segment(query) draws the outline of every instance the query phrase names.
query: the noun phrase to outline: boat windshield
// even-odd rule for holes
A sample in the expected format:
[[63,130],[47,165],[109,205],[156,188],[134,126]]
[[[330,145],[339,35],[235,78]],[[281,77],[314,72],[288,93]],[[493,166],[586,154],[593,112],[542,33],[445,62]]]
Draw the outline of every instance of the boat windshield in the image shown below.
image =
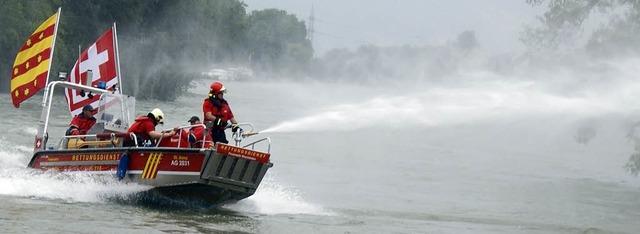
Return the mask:
[[126,132],[126,129],[131,123],[134,118],[135,108],[135,97],[123,95],[116,96],[108,95],[101,95],[99,103],[98,112],[95,117],[97,120],[97,124],[104,124],[104,129],[116,132]]

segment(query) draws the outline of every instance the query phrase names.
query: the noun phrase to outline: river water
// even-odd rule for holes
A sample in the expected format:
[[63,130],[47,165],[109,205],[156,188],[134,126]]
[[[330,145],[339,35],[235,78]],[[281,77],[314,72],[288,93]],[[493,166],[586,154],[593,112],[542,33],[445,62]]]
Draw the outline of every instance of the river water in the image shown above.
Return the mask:
[[[639,86],[620,83],[603,89],[582,89],[566,95],[554,92],[537,83],[491,79],[485,82],[468,82],[463,85],[405,85],[367,86],[285,82],[225,82],[229,91],[226,95],[239,122],[252,122],[262,133],[257,135],[272,138],[272,166],[255,195],[247,199],[215,210],[175,209],[141,206],[127,200],[129,195],[148,189],[143,186],[120,184],[108,179],[95,179],[81,173],[63,175],[26,169],[32,153],[31,147],[40,110],[41,95],[35,96],[17,109],[12,107],[8,94],[1,94],[0,128],[5,132],[0,138],[0,220],[3,233],[367,233],[637,233],[640,228],[640,179],[625,172],[623,167],[633,150],[633,146],[626,136],[630,128],[638,119]],[[201,104],[207,91],[207,82],[194,82],[190,91],[174,102],[138,101],[136,114],[141,115],[157,106],[165,112],[165,127],[184,125],[191,115],[201,116]],[[64,106],[64,97],[57,96],[50,135],[63,134],[70,117]]]

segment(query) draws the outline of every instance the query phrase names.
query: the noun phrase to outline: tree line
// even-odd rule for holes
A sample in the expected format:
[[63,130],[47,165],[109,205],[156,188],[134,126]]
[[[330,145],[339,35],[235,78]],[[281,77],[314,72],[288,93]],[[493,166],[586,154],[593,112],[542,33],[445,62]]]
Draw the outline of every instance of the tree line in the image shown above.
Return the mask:
[[62,9],[50,79],[57,77],[57,72],[70,70],[77,59],[79,45],[84,48],[91,44],[115,22],[117,25],[124,91],[143,99],[172,100],[188,87],[190,80],[201,77],[201,72],[218,63],[230,63],[250,67],[258,72],[279,73],[299,73],[307,71],[313,54],[310,42],[306,38],[306,25],[297,17],[282,10],[268,9],[247,13],[246,4],[238,0],[198,0],[182,1],[160,0],[102,0],[84,1],[62,0],[1,0],[0,23],[4,30],[0,30],[0,91],[9,92],[10,71],[16,54],[19,48],[38,25],[57,11],[58,7]]
[[[314,58],[312,46],[308,40],[305,22],[283,10],[271,9],[247,12],[247,5],[238,0],[193,0],[189,1],[147,0],[134,1],[118,0],[75,1],[69,0],[0,0],[4,7],[0,9],[0,23],[6,27],[0,33],[0,91],[8,91],[10,70],[15,54],[28,35],[46,18],[62,6],[62,12],[52,71],[52,78],[59,71],[69,71],[76,59],[78,45],[88,46],[113,23],[117,22],[125,91],[143,99],[172,100],[188,87],[190,81],[201,76],[201,72],[211,68],[212,64],[232,64],[249,67],[261,78],[268,77],[366,83],[375,83],[398,79],[429,82],[452,79],[459,68],[478,61],[476,50],[483,47],[475,37],[475,31],[464,31],[444,45],[381,47],[366,44],[355,50],[335,49],[320,58]],[[540,23],[524,27],[520,39],[535,52],[547,50],[557,54],[560,47],[576,47],[576,37],[589,37],[581,49],[599,57],[635,54],[640,51],[640,8],[636,1],[626,0],[523,0],[534,7],[547,7],[547,11],[538,17]],[[500,72],[508,72],[524,63],[556,66],[564,64],[556,59],[570,58],[571,55],[554,56],[530,53],[523,55],[485,57],[482,66]],[[603,19],[602,27],[597,27],[588,35],[584,35],[583,22],[594,14]]]

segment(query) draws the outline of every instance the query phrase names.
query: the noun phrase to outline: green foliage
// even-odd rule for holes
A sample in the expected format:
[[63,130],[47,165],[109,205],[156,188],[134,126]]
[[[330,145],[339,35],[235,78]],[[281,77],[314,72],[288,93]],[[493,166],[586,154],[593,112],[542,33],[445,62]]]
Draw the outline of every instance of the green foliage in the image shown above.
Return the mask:
[[[9,91],[10,72],[16,52],[29,34],[45,19],[56,12],[58,7],[62,7],[62,11],[55,48],[51,77],[56,77],[57,72],[70,70],[77,59],[79,45],[84,49],[93,42],[115,22],[117,23],[124,92],[135,95],[140,99],[150,98],[162,100],[171,100],[177,97],[189,84],[192,79],[201,78],[200,72],[210,69],[213,63],[232,63],[241,66],[251,66],[250,57],[257,58],[255,65],[274,73],[303,71],[312,57],[311,44],[305,39],[306,27],[292,15],[279,11],[266,10],[262,13],[247,15],[245,3],[238,0],[199,0],[183,1],[161,0],[98,0],[86,1],[64,0],[0,0],[3,6],[0,10],[0,25],[10,25],[0,32],[0,91]],[[272,30],[259,32],[257,27]]]
[[265,9],[267,10],[255,11],[249,16],[248,45],[251,55],[251,60],[253,67],[260,71],[272,72],[285,71],[299,73],[307,70],[313,54],[313,51],[310,43],[306,38],[306,27],[304,23],[298,20],[296,16],[288,14],[284,11],[275,9]]
[[[35,1],[7,0],[3,0],[0,10],[0,25],[3,25],[3,29],[0,33],[0,77],[2,77],[0,84],[0,91],[6,92],[9,91],[9,83],[11,75],[11,69],[14,63],[15,55],[28,36],[46,19],[55,13],[55,9],[49,4],[39,4]],[[10,25],[12,27],[6,27]]]
[[467,30],[458,35],[457,39],[456,44],[460,49],[465,50],[467,51],[472,50],[479,46],[479,44],[475,35],[474,31]]
[[[548,11],[541,16],[537,17],[541,24],[539,27],[526,27],[521,39],[526,44],[533,47],[549,47],[554,48],[565,42],[570,42],[573,37],[580,32],[580,27],[586,18],[591,14],[599,0],[550,0],[548,7]],[[545,0],[527,0],[527,3],[535,6],[542,4]]]
[[624,167],[627,172],[637,177],[640,172],[640,143],[637,139],[635,142],[635,146],[634,151],[628,160]]
[[[527,3],[533,6],[538,6],[545,2],[548,2],[548,9],[543,15],[538,17],[540,25],[526,27],[520,38],[524,43],[534,48],[557,48],[564,45],[575,45],[578,38],[583,37],[589,38],[585,48],[589,51],[597,55],[639,54],[640,50],[640,43],[637,39],[640,34],[640,2],[635,0],[526,0]],[[584,22],[590,18],[595,18],[603,21],[601,26],[588,35],[583,35],[584,29]]]
[[640,126],[640,121],[630,126],[628,133],[627,131],[626,137],[629,141],[633,142],[634,150],[629,158],[627,162],[624,166],[624,169],[629,173],[637,177],[640,172],[640,136],[638,131]]

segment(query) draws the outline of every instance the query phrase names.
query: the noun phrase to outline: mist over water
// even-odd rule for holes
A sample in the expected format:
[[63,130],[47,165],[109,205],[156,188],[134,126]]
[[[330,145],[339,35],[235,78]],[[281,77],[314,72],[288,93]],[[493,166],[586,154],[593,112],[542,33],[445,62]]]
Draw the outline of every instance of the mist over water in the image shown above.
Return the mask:
[[494,80],[472,81],[459,85],[442,86],[417,85],[425,87],[405,87],[381,94],[373,94],[366,100],[351,101],[347,99],[344,102],[313,109],[314,112],[302,117],[284,120],[276,125],[260,131],[262,133],[291,132],[348,131],[374,127],[398,128],[425,127],[438,127],[470,124],[507,122],[537,119],[557,118],[558,121],[577,121],[581,119],[602,118],[611,115],[633,115],[637,109],[640,85],[626,81],[626,77],[608,77],[606,84],[595,84],[591,87],[584,84],[577,85],[569,90],[557,92],[558,86],[554,86],[553,82],[537,81],[518,79],[508,79],[493,74]]
[[[224,82],[228,90],[226,96],[239,122],[252,122],[260,133],[247,139],[272,138],[272,167],[255,194],[247,199],[222,208],[240,216],[257,216],[255,223],[268,232],[282,232],[283,228],[273,228],[277,224],[291,224],[305,231],[330,226],[335,233],[353,230],[418,233],[427,223],[450,230],[493,230],[498,227],[497,232],[512,233],[520,226],[551,232],[567,232],[587,230],[594,226],[607,230],[629,230],[635,226],[626,222],[638,213],[633,205],[639,181],[624,171],[623,166],[633,149],[626,134],[638,120],[639,85],[634,82],[636,60],[614,62],[600,75],[591,74],[587,81],[579,81],[582,71],[546,72],[542,75],[518,71],[511,75],[480,69],[463,70],[448,82],[396,82],[392,84],[366,85],[257,81],[253,82]],[[32,153],[33,129],[19,126],[31,124],[17,117],[5,128],[17,137],[0,138],[0,195],[72,203],[110,204],[112,198],[121,198],[148,188],[120,184],[109,180],[91,179],[84,173],[63,175],[25,169]],[[201,105],[211,81],[199,81],[189,92],[174,102],[139,101],[135,115],[145,115],[151,108],[162,107],[167,119],[164,127],[183,125],[191,115],[201,115]],[[53,124],[54,132],[64,132],[68,115],[60,110],[62,123]]]
[[[523,54],[489,51],[488,40],[505,52],[517,41],[500,41],[496,33],[514,33],[521,25],[512,27],[512,32],[503,31],[507,25],[488,25],[492,30],[480,30],[481,22],[463,13],[472,27],[461,29],[451,26],[458,20],[460,3],[452,3],[451,14],[433,14],[436,25],[447,27],[446,33],[424,28],[432,39],[410,45],[381,47],[375,43],[352,51],[339,49],[322,57],[315,57],[311,77],[278,77],[277,73],[265,75],[255,69],[255,79],[245,82],[224,80],[227,98],[238,122],[251,122],[259,134],[244,139],[243,145],[267,136],[272,165],[254,195],[239,202],[213,210],[146,207],[136,202],[134,194],[150,189],[145,186],[121,183],[112,177],[96,177],[86,172],[66,173],[28,169],[42,98],[40,93],[14,110],[8,94],[0,94],[0,105],[9,111],[0,111],[0,184],[0,222],[5,232],[106,233],[134,232],[227,233],[637,233],[640,228],[640,179],[626,172],[624,166],[631,154],[640,152],[640,58],[624,57],[609,59],[597,58],[580,49],[531,51]],[[216,16],[212,26],[203,14],[184,15],[180,9],[166,8],[157,15],[167,22],[146,21],[152,27],[119,29],[124,91],[138,97],[136,116],[144,115],[154,108],[162,108],[166,118],[161,130],[184,125],[191,115],[202,117],[202,104],[212,80],[198,80],[200,71],[251,64],[243,53],[247,48],[234,52],[214,34],[202,33],[213,28],[234,29]],[[67,128],[70,119],[62,96],[57,96],[53,109],[49,143],[54,145]],[[506,14],[504,4],[480,3],[485,23],[517,19]],[[466,46],[454,30],[471,30],[471,46]],[[318,32],[329,22],[322,21],[322,8],[318,8]],[[184,8],[197,8],[195,12],[204,12],[201,4],[185,4]],[[395,20],[388,21],[398,30],[407,25]],[[398,14],[399,9],[383,8],[383,14]]]

